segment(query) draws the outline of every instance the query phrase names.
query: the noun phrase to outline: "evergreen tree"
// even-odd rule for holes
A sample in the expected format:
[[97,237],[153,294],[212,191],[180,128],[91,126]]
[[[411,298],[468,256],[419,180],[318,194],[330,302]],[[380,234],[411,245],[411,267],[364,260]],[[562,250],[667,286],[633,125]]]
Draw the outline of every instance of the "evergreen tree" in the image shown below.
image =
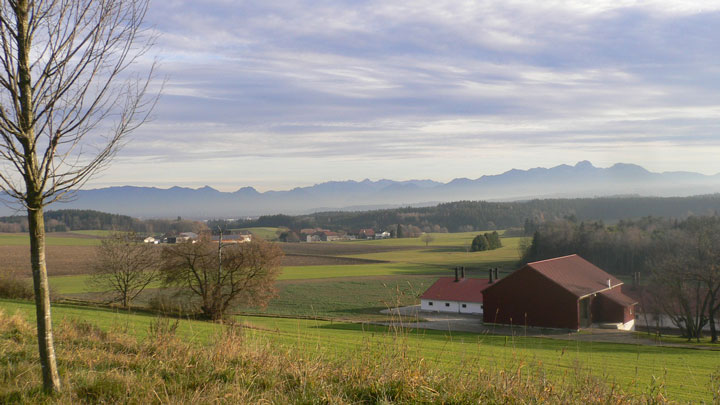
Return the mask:
[[484,235],[488,242],[488,248],[489,250],[493,250],[502,247],[502,244],[499,235],[496,231],[491,232],[493,233],[485,233]]
[[472,243],[471,248],[472,251],[484,251],[489,249],[489,243],[485,235],[480,234],[482,235],[478,235],[473,239]]
[[401,238],[405,237],[404,235],[403,228],[401,224],[397,224],[397,228],[396,235],[397,238]]

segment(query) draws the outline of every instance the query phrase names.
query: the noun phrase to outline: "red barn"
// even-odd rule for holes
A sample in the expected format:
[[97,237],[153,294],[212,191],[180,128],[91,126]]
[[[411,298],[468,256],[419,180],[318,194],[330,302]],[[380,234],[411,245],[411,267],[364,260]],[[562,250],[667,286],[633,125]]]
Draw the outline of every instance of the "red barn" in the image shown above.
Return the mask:
[[634,328],[634,306],[638,303],[621,292],[623,282],[577,255],[572,255],[530,263],[484,289],[484,323],[490,323],[520,325],[577,330],[595,324],[609,324],[620,329],[630,330]]

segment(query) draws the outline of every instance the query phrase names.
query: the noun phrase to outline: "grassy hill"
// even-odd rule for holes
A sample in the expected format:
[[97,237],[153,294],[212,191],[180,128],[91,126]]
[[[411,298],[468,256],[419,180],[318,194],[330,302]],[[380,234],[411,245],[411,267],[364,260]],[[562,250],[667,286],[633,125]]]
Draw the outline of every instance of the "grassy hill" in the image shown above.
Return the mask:
[[[713,395],[719,395],[717,353],[691,349],[605,343],[577,342],[518,336],[498,336],[436,331],[401,330],[364,324],[263,317],[240,317],[242,330],[208,322],[163,319],[147,314],[134,314],[58,304],[54,309],[60,369],[69,391],[56,399],[60,402],[79,399],[92,402],[145,401],[154,391],[168,402],[222,398],[269,399],[294,403],[325,398],[332,402],[457,402],[583,402],[600,403],[615,402],[712,401]],[[0,300],[0,362],[7,371],[0,375],[0,402],[36,402],[40,375],[34,351],[32,328],[25,322],[33,320],[34,310],[30,303]]]

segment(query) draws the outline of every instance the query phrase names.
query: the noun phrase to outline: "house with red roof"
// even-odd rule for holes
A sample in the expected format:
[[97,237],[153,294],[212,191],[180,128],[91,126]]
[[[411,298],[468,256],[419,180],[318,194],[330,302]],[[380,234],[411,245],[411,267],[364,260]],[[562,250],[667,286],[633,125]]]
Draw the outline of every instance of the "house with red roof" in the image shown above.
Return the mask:
[[624,283],[576,254],[541,261],[529,263],[506,277],[486,287],[482,292],[484,309],[483,316],[484,323],[489,323],[567,329],[577,330],[594,325],[612,327],[625,330],[633,330],[635,322],[635,308],[637,301],[624,294],[620,288]]
[[483,295],[482,291],[487,287],[489,282],[487,279],[465,278],[464,268],[455,268],[455,277],[441,277],[421,295],[421,310],[430,311],[477,314],[483,314]]

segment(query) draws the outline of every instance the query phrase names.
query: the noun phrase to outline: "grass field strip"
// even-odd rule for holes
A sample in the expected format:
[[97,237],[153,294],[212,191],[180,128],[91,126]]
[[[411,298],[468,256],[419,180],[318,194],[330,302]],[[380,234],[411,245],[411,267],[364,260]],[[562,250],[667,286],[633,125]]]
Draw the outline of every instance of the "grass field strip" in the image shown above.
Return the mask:
[[[591,370],[594,376],[616,382],[624,389],[642,391],[655,384],[662,384],[671,399],[682,401],[711,401],[711,376],[720,372],[720,357],[717,352],[681,348],[655,347],[639,345],[570,341],[519,336],[501,336],[422,330],[395,329],[364,324],[267,317],[241,317],[242,321],[253,327],[247,330],[249,336],[294,350],[309,351],[335,357],[351,356],[360,349],[381,356],[411,356],[435,366],[459,373],[471,373],[481,369],[501,369],[526,368],[528,377],[539,367],[552,379],[560,379],[578,371]],[[119,329],[144,339],[150,325],[156,317],[148,314],[129,314],[110,310],[61,305],[53,307],[54,319],[58,322],[64,318],[82,319],[96,324],[106,330]],[[221,331],[221,325],[198,321],[182,320],[177,333],[184,339],[201,343],[211,341]],[[0,300],[0,307],[8,313],[20,312],[30,320],[34,320],[34,308],[31,303]]]

